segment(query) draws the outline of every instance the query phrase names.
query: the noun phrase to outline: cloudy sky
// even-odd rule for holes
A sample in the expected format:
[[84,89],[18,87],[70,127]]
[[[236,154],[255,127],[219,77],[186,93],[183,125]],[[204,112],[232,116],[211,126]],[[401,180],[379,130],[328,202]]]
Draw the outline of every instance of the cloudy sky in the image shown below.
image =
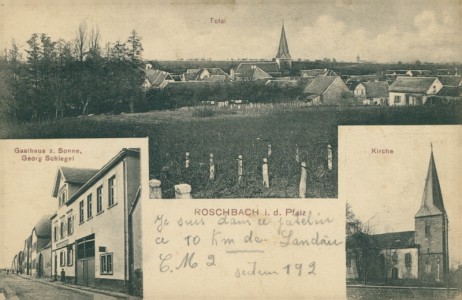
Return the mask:
[[[355,214],[363,222],[369,222],[373,233],[382,233],[414,230],[414,217],[421,205],[431,151],[430,144],[433,144],[433,152],[443,198],[444,205],[448,215],[449,223],[449,238],[450,260],[451,265],[460,264],[462,260],[462,221],[460,215],[462,211],[460,180],[462,164],[462,155],[460,151],[462,144],[462,126],[433,126],[358,126],[340,127],[339,140],[339,197],[350,203]],[[372,148],[393,150],[394,154],[371,154]]]
[[[46,33],[54,39],[62,38],[68,40],[74,40],[79,23],[85,22],[89,28],[98,26],[104,42],[125,41],[131,30],[136,29],[143,38],[144,59],[172,60],[183,58],[210,58],[214,59],[247,58],[263,58],[270,59],[276,55],[282,22],[284,21],[290,50],[292,57],[313,60],[326,57],[346,61],[354,61],[358,53],[362,59],[382,62],[413,61],[417,60],[436,62],[461,62],[462,36],[458,33],[461,26],[462,0],[393,0],[381,1],[351,0],[273,1],[269,0],[251,1],[200,0],[192,1],[104,0],[59,1],[55,0],[0,0],[0,45],[2,49],[9,46],[13,37],[21,47],[26,48],[26,41],[33,32]],[[210,18],[225,20],[222,24],[212,24]]]

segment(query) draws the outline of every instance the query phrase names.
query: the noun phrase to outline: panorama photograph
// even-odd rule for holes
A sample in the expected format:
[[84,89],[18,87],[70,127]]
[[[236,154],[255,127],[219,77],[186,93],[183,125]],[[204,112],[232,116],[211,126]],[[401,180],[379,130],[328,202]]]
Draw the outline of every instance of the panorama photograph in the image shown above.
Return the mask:
[[0,111],[1,115],[0,137],[7,139],[128,137],[149,137],[149,178],[161,186],[161,198],[176,198],[175,185],[186,184],[191,198],[338,198],[338,125],[390,125],[461,124],[461,72],[460,1],[342,1],[194,1],[63,1],[44,0],[39,1],[6,1],[1,7]]

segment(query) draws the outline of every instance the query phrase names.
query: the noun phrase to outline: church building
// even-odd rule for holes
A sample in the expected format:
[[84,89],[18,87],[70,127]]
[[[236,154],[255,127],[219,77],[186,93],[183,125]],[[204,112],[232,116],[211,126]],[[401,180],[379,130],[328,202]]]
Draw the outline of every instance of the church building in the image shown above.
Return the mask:
[[284,27],[284,23],[282,27],[280,40],[277,54],[276,55],[275,59],[281,71],[286,71],[291,69],[292,65],[292,59],[290,54],[289,51],[287,40]]
[[255,61],[249,62],[249,61],[240,63],[236,68],[230,70],[230,79],[238,81],[264,81],[290,74],[290,72],[292,65],[292,59],[290,54],[284,26],[282,25],[281,33],[278,50],[275,58],[271,61]]
[[370,283],[381,284],[443,286],[448,279],[449,268],[448,245],[448,218],[445,210],[434,157],[432,149],[420,208],[415,215],[415,231],[396,232],[380,234],[367,234],[356,230],[347,237],[346,250],[347,281],[359,281],[365,284]]

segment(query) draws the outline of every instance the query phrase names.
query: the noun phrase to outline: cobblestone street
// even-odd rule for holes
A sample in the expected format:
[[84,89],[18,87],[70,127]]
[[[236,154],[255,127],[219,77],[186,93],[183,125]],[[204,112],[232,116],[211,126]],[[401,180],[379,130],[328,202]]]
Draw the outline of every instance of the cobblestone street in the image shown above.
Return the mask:
[[0,300],[7,299],[34,300],[53,299],[76,300],[103,300],[126,299],[133,299],[130,297],[124,297],[112,296],[87,290],[79,290],[73,286],[63,285],[59,283],[52,283],[41,280],[28,279],[15,275],[0,274]]

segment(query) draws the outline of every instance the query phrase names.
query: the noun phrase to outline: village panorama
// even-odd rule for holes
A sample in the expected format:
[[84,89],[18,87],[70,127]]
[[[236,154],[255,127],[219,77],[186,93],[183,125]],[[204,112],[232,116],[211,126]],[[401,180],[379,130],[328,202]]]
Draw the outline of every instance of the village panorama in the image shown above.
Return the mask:
[[355,52],[351,62],[338,61],[334,58],[314,59],[293,58],[290,48],[290,28],[276,23],[272,29],[278,37],[274,40],[264,40],[265,46],[274,48],[274,59],[229,59],[220,61],[202,58],[167,61],[144,59],[143,37],[134,29],[125,41],[102,44],[99,29],[82,23],[75,32],[75,40],[69,41],[35,33],[21,47],[13,40],[0,63],[4,86],[1,90],[2,138],[41,138],[150,137],[150,179],[160,181],[163,198],[175,198],[175,185],[185,183],[191,186],[185,189],[195,198],[252,198],[256,197],[287,198],[337,198],[337,125],[389,125],[460,124],[462,91],[460,72],[461,65],[457,63],[406,62],[380,63],[363,59]]
[[2,92],[2,113],[15,120],[39,120],[78,116],[142,112],[190,107],[207,107],[196,114],[214,115],[209,111],[217,109],[238,110],[290,103],[299,107],[312,106],[388,106],[392,107],[451,104],[461,102],[460,63],[434,63],[422,61],[381,63],[361,59],[360,53],[350,62],[339,62],[334,58],[314,59],[293,59],[289,49],[289,43],[283,23],[279,41],[268,41],[266,47],[274,46],[275,54],[272,60],[243,58],[218,61],[202,58],[172,61],[144,60],[142,38],[134,29],[125,42],[119,41],[102,46],[98,29],[88,27],[83,23],[79,26],[75,41],[54,40],[46,34],[33,33],[22,50],[15,41],[4,52],[2,63],[2,76],[6,90]]

